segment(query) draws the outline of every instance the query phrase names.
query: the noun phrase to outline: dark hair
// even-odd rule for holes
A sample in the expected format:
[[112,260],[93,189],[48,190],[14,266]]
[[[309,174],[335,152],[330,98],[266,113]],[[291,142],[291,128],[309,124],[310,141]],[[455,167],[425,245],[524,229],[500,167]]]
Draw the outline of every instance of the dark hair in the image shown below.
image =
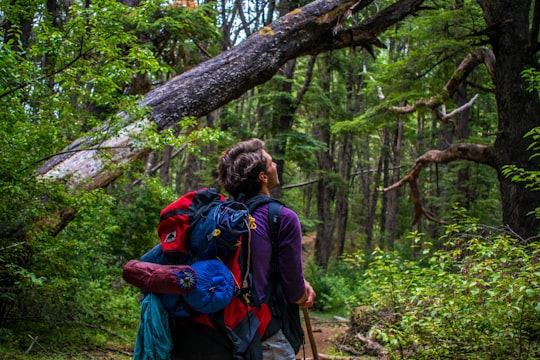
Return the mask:
[[238,200],[242,193],[247,199],[258,194],[261,188],[261,184],[258,179],[260,172],[267,172],[266,159],[263,153],[265,143],[259,139],[254,138],[249,140],[238,143],[222,153],[219,162],[217,172],[217,180],[219,184],[223,186],[232,197]]

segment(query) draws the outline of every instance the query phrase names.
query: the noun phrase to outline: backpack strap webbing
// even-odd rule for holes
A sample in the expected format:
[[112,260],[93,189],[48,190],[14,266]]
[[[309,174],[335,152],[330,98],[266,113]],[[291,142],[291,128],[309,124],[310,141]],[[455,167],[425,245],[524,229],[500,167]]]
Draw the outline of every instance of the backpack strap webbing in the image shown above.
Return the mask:
[[279,242],[278,236],[280,225],[280,215],[283,203],[266,195],[257,195],[249,200],[247,204],[251,215],[260,205],[268,204],[268,223],[272,248],[270,268],[271,277],[267,289],[267,295],[272,289],[277,277],[278,250]]
[[280,213],[283,206],[281,203],[275,202],[270,202],[268,205],[268,221],[272,245],[271,262],[271,275],[269,283],[267,287],[267,294],[266,298],[268,298],[269,293],[271,292],[277,280],[278,274],[278,252],[279,242],[278,235],[280,224]]
[[272,244],[272,258],[276,258],[276,262],[277,260],[278,235],[280,224],[280,213],[283,206],[282,204],[276,201],[273,201],[268,203],[268,221],[271,238]]

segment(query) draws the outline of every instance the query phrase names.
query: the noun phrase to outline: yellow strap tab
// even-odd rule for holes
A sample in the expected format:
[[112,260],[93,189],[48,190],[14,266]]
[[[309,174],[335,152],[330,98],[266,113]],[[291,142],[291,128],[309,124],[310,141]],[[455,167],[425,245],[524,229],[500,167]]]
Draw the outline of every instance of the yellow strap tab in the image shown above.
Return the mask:
[[249,218],[249,229],[253,230],[256,229],[257,226],[255,220],[251,215]]
[[215,229],[213,233],[214,238],[215,237],[217,237],[221,234],[221,230],[219,229]]

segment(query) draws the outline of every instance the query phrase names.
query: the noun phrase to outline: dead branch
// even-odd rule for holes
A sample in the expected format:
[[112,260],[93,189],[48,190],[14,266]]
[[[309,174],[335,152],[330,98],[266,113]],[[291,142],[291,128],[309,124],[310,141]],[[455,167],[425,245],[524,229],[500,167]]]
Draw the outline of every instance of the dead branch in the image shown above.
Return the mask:
[[289,189],[306,186],[309,185],[316,183],[320,180],[318,179],[314,179],[316,180],[310,180],[303,182],[295,184],[287,185],[282,186],[281,189],[284,190]]
[[[407,106],[395,106],[390,109],[398,113],[405,114],[411,113],[421,108],[428,108],[432,110],[440,121],[447,121],[471,106],[479,96],[475,95],[470,101],[446,115],[446,109],[444,105],[446,99],[453,96],[461,84],[465,81],[467,77],[475,68],[481,64],[485,64],[489,74],[494,80],[495,76],[495,58],[493,53],[487,48],[481,48],[475,50],[467,55],[462,61],[449,80],[443,88],[443,92],[434,96],[430,99],[421,99],[416,101],[412,104]],[[442,107],[441,111],[436,109]]]
[[473,98],[458,108],[454,110],[450,113],[446,115],[446,107],[444,104],[441,106],[441,110],[438,114],[438,117],[441,121],[446,122],[450,119],[456,116],[463,111],[471,107],[478,97],[477,93]]
[[[422,169],[433,163],[442,164],[457,160],[469,160],[494,166],[486,155],[486,146],[471,144],[455,144],[444,150],[433,150],[429,151],[417,159],[414,165],[401,180],[382,190],[386,192],[400,187],[407,182],[410,188],[414,209],[412,224],[416,224],[423,214],[428,220],[443,224],[447,222],[436,218],[434,214],[424,207],[419,187],[418,177]],[[495,56],[488,48],[481,48],[475,50],[467,55],[460,64],[444,87],[442,92],[429,99],[421,99],[408,106],[401,106],[391,107],[393,111],[404,114],[413,112],[422,107],[431,109],[437,118],[443,122],[447,122],[463,111],[471,107],[477,99],[478,95],[473,96],[468,102],[446,114],[445,100],[454,95],[459,87],[476,67],[482,63],[486,65],[487,70],[493,79],[495,78]]]
[[421,108],[425,108],[434,109],[442,104],[442,98],[439,94],[431,99],[421,99],[410,105],[402,106],[393,106],[389,108],[397,113],[404,114],[408,114],[413,112]]
[[415,164],[409,169],[404,177],[397,182],[383,189],[384,193],[399,188],[405,184],[409,184],[411,191],[412,200],[414,205],[413,224],[415,224],[423,214],[429,220],[442,224],[447,222],[438,219],[424,207],[423,202],[419,188],[419,176],[422,170],[431,164],[446,164],[453,161],[460,160],[466,160],[493,166],[487,153],[489,147],[484,145],[465,143],[454,144],[443,150],[430,150],[415,160]]
[[[319,353],[319,359],[322,360],[350,360],[355,358],[356,357],[347,356],[329,355]],[[314,358],[308,358],[305,360],[310,360]],[[348,353],[348,350],[344,350],[347,351]]]
[[483,63],[484,63],[492,79],[495,79],[495,57],[492,51],[487,48],[480,48],[473,51],[466,56],[452,75],[450,79],[446,84],[443,89],[447,94],[451,96],[456,92],[460,85],[476,67]]
[[358,340],[362,343],[364,349],[367,354],[376,356],[379,358],[387,355],[387,350],[380,344],[368,338],[367,338],[360,334],[356,334],[355,337]]

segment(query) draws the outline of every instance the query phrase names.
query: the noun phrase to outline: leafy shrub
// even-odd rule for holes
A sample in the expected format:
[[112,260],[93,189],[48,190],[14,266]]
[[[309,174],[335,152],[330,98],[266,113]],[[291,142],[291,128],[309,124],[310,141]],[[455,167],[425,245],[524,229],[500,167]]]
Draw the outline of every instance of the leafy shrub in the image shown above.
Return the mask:
[[384,345],[393,358],[435,359],[440,358],[465,359],[531,359],[540,356],[538,341],[540,330],[540,243],[522,243],[503,233],[482,236],[483,229],[468,218],[462,222],[446,228],[446,249],[430,254],[426,251],[425,266],[422,262],[405,260],[394,252],[375,251],[373,260],[363,274],[361,294],[365,295],[358,304],[371,306],[381,312],[390,312],[394,315],[380,320],[384,323],[373,324],[366,336]]

